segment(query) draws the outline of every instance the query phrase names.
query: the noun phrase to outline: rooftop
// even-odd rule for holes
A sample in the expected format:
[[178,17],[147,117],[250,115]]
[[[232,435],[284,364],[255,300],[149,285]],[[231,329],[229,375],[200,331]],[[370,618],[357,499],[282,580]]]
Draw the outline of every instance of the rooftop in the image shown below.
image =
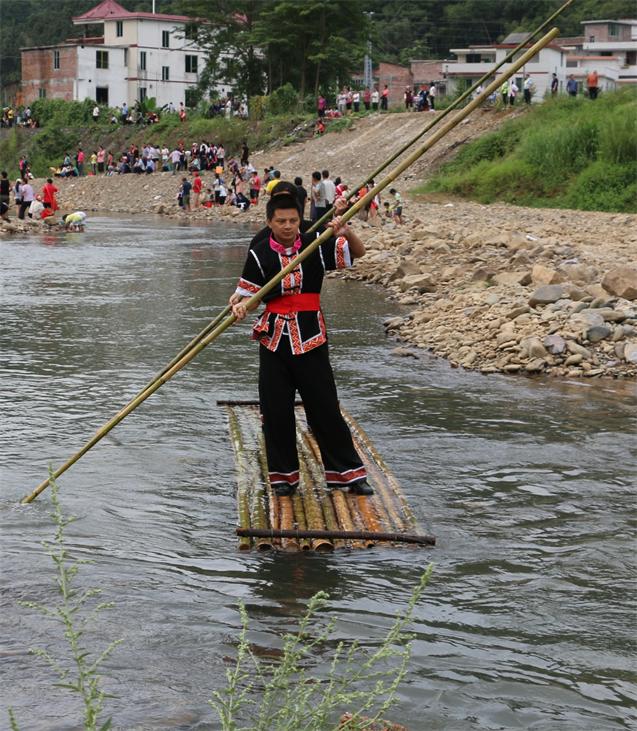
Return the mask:
[[98,5],[80,16],[73,17],[73,23],[77,25],[86,24],[99,23],[108,20],[122,20],[143,19],[160,20],[185,23],[192,20],[189,16],[165,14],[145,12],[131,12],[127,10],[115,0],[103,0]]

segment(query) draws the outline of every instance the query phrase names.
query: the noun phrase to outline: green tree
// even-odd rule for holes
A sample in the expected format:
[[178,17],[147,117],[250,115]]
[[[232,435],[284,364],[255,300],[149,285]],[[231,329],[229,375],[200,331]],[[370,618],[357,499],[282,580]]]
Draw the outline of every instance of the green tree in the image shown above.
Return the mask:
[[182,11],[203,21],[193,25],[192,29],[196,40],[207,52],[207,59],[205,67],[200,76],[200,86],[204,92],[209,92],[217,84],[224,84],[232,87],[239,96],[248,97],[262,93],[264,79],[262,59],[254,41],[254,25],[262,9],[269,3],[265,0],[183,0]]
[[321,87],[325,89],[349,79],[352,70],[362,66],[368,24],[362,0],[310,0],[300,3],[295,0],[278,0],[266,3],[255,27],[255,39],[265,54],[269,91],[288,82],[294,84],[302,100],[310,89],[315,96]]

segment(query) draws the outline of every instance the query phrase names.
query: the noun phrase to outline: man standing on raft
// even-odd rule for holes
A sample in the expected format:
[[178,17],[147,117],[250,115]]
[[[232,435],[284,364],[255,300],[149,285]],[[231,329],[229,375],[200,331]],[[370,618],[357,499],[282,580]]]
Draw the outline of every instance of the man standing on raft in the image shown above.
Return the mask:
[[[259,395],[264,431],[270,482],[277,496],[293,495],[299,483],[299,469],[294,408],[296,390],[301,396],[309,425],[319,446],[329,489],[347,488],[350,492],[361,495],[373,494],[372,488],[368,485],[366,471],[354,446],[350,432],[340,412],[336,387],[329,358],[326,328],[320,308],[320,293],[325,271],[351,266],[352,260],[365,254],[364,244],[351,228],[334,218],[331,225],[335,235],[325,242],[263,298],[266,308],[255,324],[252,337],[260,343]],[[230,299],[234,316],[240,321],[247,315],[246,301],[293,260],[313,241],[316,234],[300,234],[301,212],[298,198],[287,189],[275,191],[267,204],[266,214],[270,235],[260,239],[249,252],[236,290]]]

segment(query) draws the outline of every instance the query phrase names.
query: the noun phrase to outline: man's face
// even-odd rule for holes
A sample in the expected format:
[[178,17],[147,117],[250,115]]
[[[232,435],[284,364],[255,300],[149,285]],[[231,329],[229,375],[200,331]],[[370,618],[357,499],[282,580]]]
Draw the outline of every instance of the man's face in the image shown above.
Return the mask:
[[299,230],[300,222],[300,215],[296,209],[292,208],[290,209],[277,209],[274,213],[271,219],[268,220],[268,224],[272,231],[275,239],[285,247],[289,247],[293,245]]

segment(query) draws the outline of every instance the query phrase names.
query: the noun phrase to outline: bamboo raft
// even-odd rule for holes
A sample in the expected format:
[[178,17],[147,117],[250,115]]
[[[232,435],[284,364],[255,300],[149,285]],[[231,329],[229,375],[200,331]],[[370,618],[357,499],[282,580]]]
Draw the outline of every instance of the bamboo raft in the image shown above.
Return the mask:
[[257,401],[218,401],[226,409],[237,468],[237,495],[239,550],[250,550],[253,546],[260,551],[270,550],[331,552],[336,548],[371,548],[380,542],[393,546],[405,544],[435,545],[435,538],[422,533],[396,479],[391,473],[369,438],[355,420],[342,409],[343,415],[351,430],[355,446],[368,472],[368,480],[374,489],[374,496],[362,496],[327,488],[318,446],[308,426],[302,404],[296,403],[297,443],[300,471],[300,484],[296,494],[290,497],[277,497],[269,484],[264,441]]

